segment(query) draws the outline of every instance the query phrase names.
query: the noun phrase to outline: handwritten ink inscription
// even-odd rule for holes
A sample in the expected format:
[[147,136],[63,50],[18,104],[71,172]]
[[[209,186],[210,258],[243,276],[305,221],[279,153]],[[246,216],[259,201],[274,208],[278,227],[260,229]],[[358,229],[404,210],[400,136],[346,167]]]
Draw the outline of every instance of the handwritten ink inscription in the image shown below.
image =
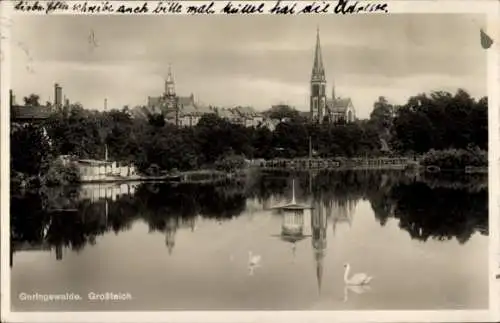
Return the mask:
[[343,0],[339,0],[337,5],[334,9],[334,13],[339,14],[351,14],[363,12],[375,12],[382,11],[386,13],[388,12],[387,3],[364,3],[356,1]]
[[64,1],[49,1],[47,5],[46,12],[47,14],[56,11],[63,10],[65,11],[69,9],[69,5]]
[[133,14],[131,13],[137,14],[141,14],[150,12],[149,11],[148,4],[149,3],[145,2],[141,5],[134,6],[124,5],[120,5],[117,10],[116,12],[118,13]]
[[23,1],[19,1],[14,7],[15,10],[27,12],[41,12],[45,11],[45,6],[38,1],[33,2]]
[[226,4],[226,5],[222,10],[221,12],[227,14],[247,14],[264,13],[264,11],[265,3],[261,3],[256,5],[254,4],[248,4],[242,5],[241,3],[237,5],[233,5],[231,1]]
[[330,4],[324,1],[322,3],[318,3],[314,2],[305,6],[304,8],[300,10],[300,13],[315,13],[319,14],[322,13],[326,13],[330,12],[327,10],[330,8]]
[[178,13],[182,13],[182,11],[183,7],[181,3],[169,1],[166,3],[163,1],[161,1],[157,3],[156,7],[152,12],[152,13],[157,14]]
[[89,4],[86,0],[85,2],[75,3],[73,6],[73,11],[80,13],[110,13],[114,12],[114,9],[112,5],[109,1],[104,1],[99,5],[91,3]]
[[199,6],[188,6],[187,11],[188,14],[214,14],[215,12],[213,8],[214,7],[214,3],[213,1],[208,4],[204,4]]
[[294,3],[290,5],[282,5],[282,4],[281,0],[280,0],[275,3],[275,4],[269,11],[269,13],[274,14],[295,14],[296,12],[295,10],[297,6],[297,3]]
[[17,11],[30,12],[44,12],[48,14],[57,11],[64,11],[80,13],[110,13],[133,14],[188,14],[192,15],[229,14],[265,14],[284,15],[307,14],[325,14],[329,13],[346,15],[345,14],[388,12],[388,6],[387,2],[346,0],[330,1],[314,1],[310,2],[302,1],[295,2],[278,0],[273,2],[269,1],[258,2],[254,1],[228,1],[224,3],[217,1],[209,1],[193,4],[189,1],[155,1],[134,2],[104,1],[98,3],[94,1],[18,1],[14,7]]

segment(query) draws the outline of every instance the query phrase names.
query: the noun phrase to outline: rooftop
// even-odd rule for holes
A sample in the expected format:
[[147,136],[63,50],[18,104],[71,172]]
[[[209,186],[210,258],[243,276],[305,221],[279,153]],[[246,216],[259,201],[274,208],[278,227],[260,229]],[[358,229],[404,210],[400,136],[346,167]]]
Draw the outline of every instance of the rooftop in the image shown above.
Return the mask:
[[50,107],[42,106],[28,106],[12,105],[11,108],[11,119],[15,121],[39,120],[43,120],[47,119],[50,115],[51,111]]
[[335,112],[342,112],[346,111],[349,106],[352,105],[352,102],[350,98],[334,98],[336,99],[328,100],[328,104],[332,109]]

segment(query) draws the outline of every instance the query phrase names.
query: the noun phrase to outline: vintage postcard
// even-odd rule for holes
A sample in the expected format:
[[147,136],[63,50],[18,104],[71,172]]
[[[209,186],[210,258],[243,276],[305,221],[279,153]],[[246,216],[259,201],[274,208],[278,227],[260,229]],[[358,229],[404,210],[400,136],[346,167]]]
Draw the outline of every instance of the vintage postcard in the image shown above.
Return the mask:
[[334,322],[437,322],[494,321],[500,319],[498,186],[500,3],[496,1],[337,1],[1,1],[1,95],[2,321],[9,322],[244,322]]

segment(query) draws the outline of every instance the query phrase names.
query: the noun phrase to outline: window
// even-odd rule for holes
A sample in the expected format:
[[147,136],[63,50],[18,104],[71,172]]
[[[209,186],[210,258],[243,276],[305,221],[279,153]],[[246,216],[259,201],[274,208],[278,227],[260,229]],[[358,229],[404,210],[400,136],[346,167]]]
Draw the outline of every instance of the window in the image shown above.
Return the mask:
[[312,96],[319,96],[319,85],[317,84],[313,84],[312,87]]

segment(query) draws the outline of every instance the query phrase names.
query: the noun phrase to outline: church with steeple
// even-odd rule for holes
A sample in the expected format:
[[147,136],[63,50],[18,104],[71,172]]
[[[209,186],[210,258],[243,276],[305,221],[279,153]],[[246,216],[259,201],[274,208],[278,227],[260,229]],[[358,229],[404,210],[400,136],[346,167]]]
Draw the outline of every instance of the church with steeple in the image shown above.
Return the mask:
[[332,98],[328,100],[326,91],[327,85],[326,76],[321,49],[319,29],[318,27],[317,34],[313,65],[310,84],[310,117],[312,121],[320,123],[327,122],[337,123],[342,122],[350,123],[355,121],[356,116],[354,107],[350,98],[343,98],[336,96],[334,84],[332,87]]
[[147,106],[149,113],[156,114],[162,114],[164,117],[166,122],[180,126],[195,126],[203,114],[207,112],[203,110],[201,106],[195,102],[194,94],[186,97],[179,96],[176,94],[174,78],[172,72],[171,66],[169,66],[168,73],[164,85],[164,92],[161,96],[153,97],[149,96],[148,99]]

